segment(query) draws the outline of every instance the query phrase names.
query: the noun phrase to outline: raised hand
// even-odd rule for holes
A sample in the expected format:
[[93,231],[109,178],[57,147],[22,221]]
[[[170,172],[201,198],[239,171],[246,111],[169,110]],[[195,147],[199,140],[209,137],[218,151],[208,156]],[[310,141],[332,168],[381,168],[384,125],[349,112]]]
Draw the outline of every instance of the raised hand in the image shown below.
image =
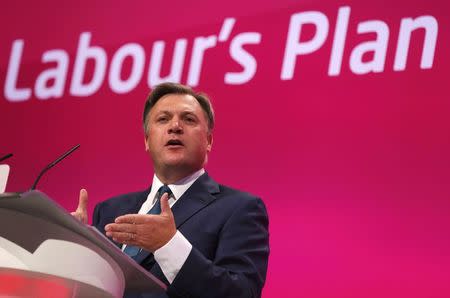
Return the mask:
[[114,241],[129,245],[137,246],[149,251],[153,252],[166,244],[176,233],[176,227],[174,218],[168,202],[168,195],[166,192],[161,198],[161,212],[159,215],[139,214],[129,214],[117,217],[114,223],[108,224],[105,228],[107,237],[112,237]]
[[81,188],[79,198],[79,203],[77,208],[76,211],[72,212],[71,211],[71,215],[78,219],[80,221],[85,224],[88,224],[88,214],[87,210],[88,200],[88,194],[86,190]]

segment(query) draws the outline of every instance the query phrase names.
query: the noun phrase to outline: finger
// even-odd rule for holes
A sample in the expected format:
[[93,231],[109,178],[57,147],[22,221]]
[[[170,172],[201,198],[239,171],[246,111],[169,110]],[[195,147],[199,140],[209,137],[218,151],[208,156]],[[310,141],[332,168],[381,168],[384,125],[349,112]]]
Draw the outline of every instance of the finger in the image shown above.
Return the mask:
[[114,241],[122,243],[129,245],[129,244],[134,245],[138,244],[137,243],[136,239],[136,235],[131,233],[125,232],[108,232],[105,234],[109,237],[113,238]]
[[155,215],[143,214],[128,214],[126,215],[120,216],[115,219],[115,223],[120,224],[124,224],[124,223],[136,225],[151,222]]
[[87,211],[88,199],[88,194],[86,189],[82,189],[80,190],[79,199],[79,203],[77,209],[77,210],[85,212],[84,211],[88,212]]
[[168,200],[169,200],[169,197],[167,193],[165,193],[161,198],[161,215],[171,215],[172,213]]
[[115,219],[115,223],[121,223],[136,224],[136,221],[139,216],[137,215],[139,214],[128,214],[120,216]]
[[137,228],[136,225],[125,223],[118,224],[114,223],[112,223],[105,226],[105,231],[108,232],[118,232],[135,233],[137,232]]

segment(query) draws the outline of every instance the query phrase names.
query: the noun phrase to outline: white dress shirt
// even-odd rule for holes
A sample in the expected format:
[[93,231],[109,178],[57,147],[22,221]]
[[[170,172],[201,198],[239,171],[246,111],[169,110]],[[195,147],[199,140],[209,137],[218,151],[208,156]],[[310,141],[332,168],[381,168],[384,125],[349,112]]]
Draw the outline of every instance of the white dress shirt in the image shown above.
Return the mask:
[[[176,234],[163,246],[154,252],[154,256],[156,261],[159,265],[167,280],[172,283],[178,273],[185,262],[192,249],[191,243],[177,230]],[[171,208],[185,192],[199,177],[205,173],[205,169],[200,169],[200,170],[187,177],[167,186],[172,190],[172,194],[169,198],[169,204]],[[154,175],[151,190],[146,200],[142,205],[138,213],[139,214],[147,214],[157,201],[157,193],[159,189],[163,184],[156,175]],[[127,245],[123,245],[122,249],[123,251]]]

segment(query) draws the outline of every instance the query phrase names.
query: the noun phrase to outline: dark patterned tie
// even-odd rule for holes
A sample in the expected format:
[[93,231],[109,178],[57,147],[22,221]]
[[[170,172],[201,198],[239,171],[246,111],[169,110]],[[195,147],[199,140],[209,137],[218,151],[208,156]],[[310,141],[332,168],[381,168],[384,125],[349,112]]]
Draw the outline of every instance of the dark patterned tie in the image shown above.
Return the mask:
[[160,200],[164,193],[168,193],[169,197],[172,195],[172,192],[168,186],[164,184],[164,185],[160,187],[157,193],[157,200],[155,203],[155,204],[147,214],[160,214],[161,212],[161,205]]
[[[161,213],[161,204],[160,200],[162,196],[164,193],[168,193],[170,198],[170,195],[172,195],[172,191],[170,189],[167,185],[162,185],[159,189],[156,195],[157,199],[154,205],[147,214],[152,214],[156,215]],[[131,257],[134,257],[140,252],[141,248],[136,246],[127,245],[125,249],[124,248],[124,253],[125,253]]]

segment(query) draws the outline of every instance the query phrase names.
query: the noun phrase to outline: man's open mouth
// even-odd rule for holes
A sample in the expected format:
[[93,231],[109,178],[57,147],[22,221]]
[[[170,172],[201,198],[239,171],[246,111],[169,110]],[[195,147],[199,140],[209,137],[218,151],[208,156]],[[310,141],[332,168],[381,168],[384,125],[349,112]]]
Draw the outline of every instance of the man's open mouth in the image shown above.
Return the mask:
[[180,140],[174,139],[170,140],[166,143],[166,146],[183,146],[183,144]]

